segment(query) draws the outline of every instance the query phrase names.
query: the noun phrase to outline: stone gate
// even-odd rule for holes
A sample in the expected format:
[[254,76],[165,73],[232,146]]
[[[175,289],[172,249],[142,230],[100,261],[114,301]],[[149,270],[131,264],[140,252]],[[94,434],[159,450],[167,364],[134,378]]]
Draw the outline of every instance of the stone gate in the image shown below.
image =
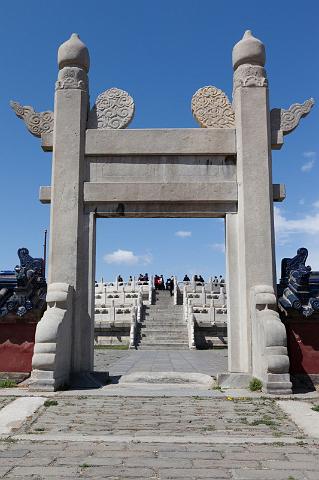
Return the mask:
[[253,375],[261,379],[267,392],[286,393],[291,391],[285,330],[276,311],[273,202],[284,200],[284,186],[272,184],[271,148],[279,149],[283,144],[283,137],[297,126],[300,118],[309,112],[313,104],[312,98],[302,104],[294,104],[288,110],[280,109],[269,110],[267,75],[265,69],[265,49],[263,43],[248,31],[233,49],[234,82],[232,105],[221,90],[212,86],[201,87],[192,97],[192,111],[201,128],[140,130],[126,129],[134,113],[134,103],[128,92],[112,87],[100,94],[91,110],[89,104],[88,72],[90,65],[88,50],[76,34],[60,46],[58,53],[59,74],[56,84],[54,112],[36,113],[32,107],[24,107],[16,102],[10,103],[17,115],[24,120],[29,131],[42,139],[42,150],[53,152],[52,185],[40,188],[40,201],[51,204],[47,310],[37,328],[31,380],[37,387],[57,389],[67,384],[71,373],[90,372],[93,368],[93,354],[95,255],[95,226],[97,217],[217,217],[225,219],[227,268],[229,360],[228,379],[234,385]]

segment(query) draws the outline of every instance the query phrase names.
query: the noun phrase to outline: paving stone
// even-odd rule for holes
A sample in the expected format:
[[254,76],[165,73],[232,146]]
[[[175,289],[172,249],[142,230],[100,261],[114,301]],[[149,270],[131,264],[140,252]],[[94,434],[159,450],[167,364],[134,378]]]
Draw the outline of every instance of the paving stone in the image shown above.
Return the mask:
[[[318,472],[319,468],[318,464],[318,460],[314,462],[314,457],[310,456],[307,461],[286,461],[274,460],[262,461],[262,468],[269,468],[279,470],[288,470],[292,469],[299,470],[310,470],[308,471],[314,470]],[[319,473],[318,476],[319,479]]]
[[[248,470],[244,469],[238,470],[233,470],[232,468],[231,472],[233,480],[290,480],[289,477],[290,475],[291,480],[305,480],[306,478],[302,472],[293,470],[291,469],[288,473],[287,471],[267,470]],[[315,478],[318,480],[318,477]]]
[[231,475],[229,471],[224,470],[215,468],[216,469],[194,469],[196,468],[188,469],[180,468],[172,469],[160,469],[160,478],[163,479],[188,478],[211,478],[226,479],[230,479]]
[[11,449],[9,450],[4,450],[0,451],[0,458],[16,458],[23,457],[29,453],[29,450],[25,449]]
[[41,479],[42,475],[48,476],[53,476],[57,477],[68,476],[77,474],[78,469],[74,467],[64,466],[52,466],[48,467],[14,467],[10,473],[13,476],[19,476],[24,477],[28,475],[39,475]]

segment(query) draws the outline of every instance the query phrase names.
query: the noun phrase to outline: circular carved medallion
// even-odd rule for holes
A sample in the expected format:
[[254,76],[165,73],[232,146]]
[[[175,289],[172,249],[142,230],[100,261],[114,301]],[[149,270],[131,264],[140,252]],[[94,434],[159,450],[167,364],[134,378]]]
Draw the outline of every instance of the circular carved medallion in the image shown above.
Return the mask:
[[235,123],[235,116],[231,105],[227,97],[223,91],[213,86],[207,86],[199,89],[193,96],[191,106],[193,115],[201,127],[206,128],[227,128],[234,127]]
[[89,124],[91,128],[99,128],[121,129],[126,128],[132,119],[134,114],[134,102],[131,96],[126,91],[116,88],[112,88],[107,90],[98,96],[89,117]]

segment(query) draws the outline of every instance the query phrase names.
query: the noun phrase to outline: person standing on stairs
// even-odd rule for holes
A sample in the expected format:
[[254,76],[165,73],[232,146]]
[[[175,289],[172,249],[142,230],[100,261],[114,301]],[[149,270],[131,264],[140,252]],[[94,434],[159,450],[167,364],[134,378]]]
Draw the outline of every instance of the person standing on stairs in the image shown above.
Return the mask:
[[170,292],[170,296],[173,296],[174,288],[174,277],[172,276],[170,280],[169,288]]

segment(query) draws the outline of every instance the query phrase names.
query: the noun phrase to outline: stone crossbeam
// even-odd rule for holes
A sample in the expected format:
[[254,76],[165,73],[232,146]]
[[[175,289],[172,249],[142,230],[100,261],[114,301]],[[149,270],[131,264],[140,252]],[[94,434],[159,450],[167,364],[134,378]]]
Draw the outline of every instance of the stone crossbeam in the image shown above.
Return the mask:
[[[236,146],[235,129],[231,128],[223,129],[196,129],[160,129],[122,130],[100,129],[90,129],[86,130],[86,141],[85,154],[89,156],[114,155],[196,155],[205,154],[236,155]],[[42,134],[42,147],[44,151],[52,151],[53,139],[53,134]]]
[[[85,182],[84,189],[84,201],[89,203],[122,202],[137,202],[140,200],[143,202],[167,202],[190,201],[195,198],[197,202],[203,201],[220,202],[237,202],[237,187],[236,182],[229,182],[202,184],[200,192],[196,188],[196,184],[189,183],[169,184],[141,183],[140,184],[116,183],[95,183]],[[284,184],[273,184],[273,201],[278,202],[284,201],[285,196],[285,188]],[[51,202],[51,186],[40,186],[39,198],[41,203],[47,204]]]

